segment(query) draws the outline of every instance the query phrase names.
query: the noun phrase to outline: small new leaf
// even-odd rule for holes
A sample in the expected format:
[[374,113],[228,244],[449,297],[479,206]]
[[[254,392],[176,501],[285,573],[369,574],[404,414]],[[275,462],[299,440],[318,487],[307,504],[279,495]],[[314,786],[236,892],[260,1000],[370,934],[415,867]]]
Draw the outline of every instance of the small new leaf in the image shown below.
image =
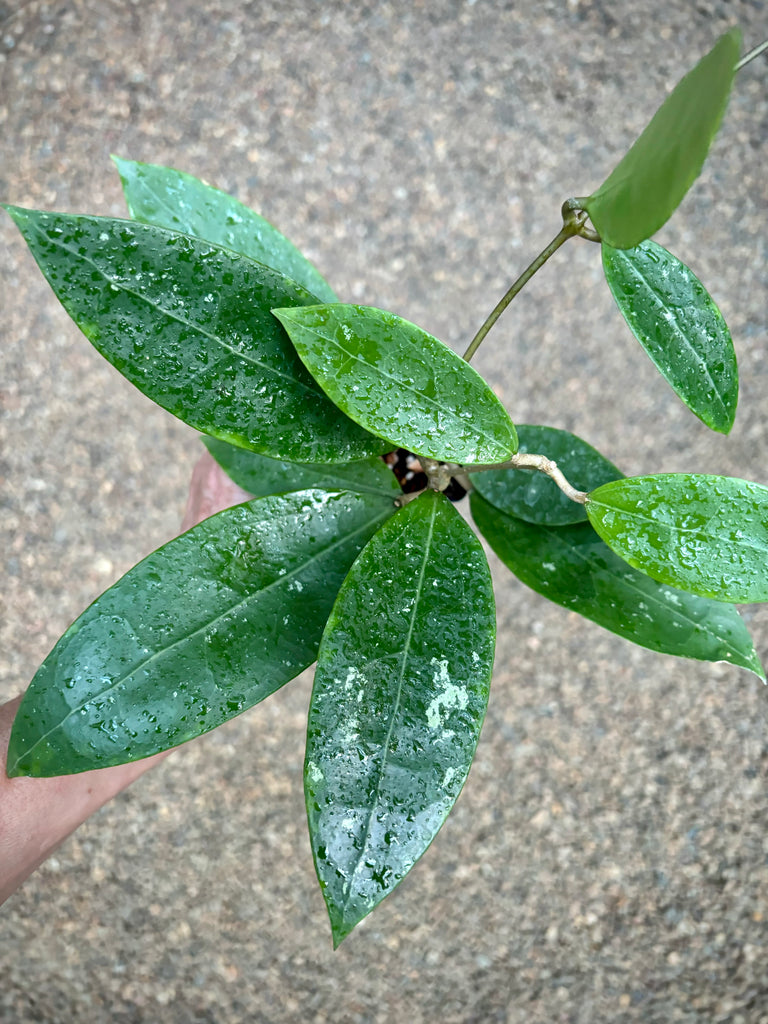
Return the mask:
[[429,490],[396,514],[368,543],[345,580],[322,638],[309,715],[305,772],[305,792],[313,854],[336,945],[401,881],[435,836],[461,791],[474,755],[488,699],[495,640],[495,612],[490,574],[483,550],[473,531],[444,496]]
[[656,232],[673,213],[700,172],[725,111],[740,50],[741,33],[735,28],[722,35],[715,45],[679,83],[657,111],[648,125],[624,157],[604,182],[583,204],[603,241],[616,248],[632,248]]
[[301,359],[332,401],[365,429],[415,453],[446,462],[479,463],[504,461],[517,450],[517,437],[513,423],[497,398],[479,374],[451,349],[415,325],[391,313],[365,306],[338,304],[272,310],[292,339]]
[[659,370],[688,408],[712,429],[727,434],[734,422],[738,397],[738,373],[735,353],[729,330],[718,308],[702,284],[689,268],[657,243],[649,240],[634,249],[619,250],[603,244],[602,253],[605,276],[618,307],[633,333]]
[[274,305],[312,303],[315,298],[286,276],[248,258],[180,233],[131,221],[53,213],[7,207],[62,305],[100,353],[147,396],[188,424],[206,433],[276,458],[310,462],[343,462],[385,452],[388,446],[359,427],[330,402],[306,370],[285,333],[269,311]]
[[371,495],[311,490],[283,496],[263,498],[221,512],[151,554],[96,600],[62,636],[33,679],[18,710],[8,747],[8,775],[55,776],[135,761],[184,742],[223,723],[269,695],[313,662],[332,603],[348,569],[367,540],[394,511],[393,501]]
[[693,474],[664,474],[624,479],[603,485],[590,494],[586,506],[589,519],[597,532],[620,557],[652,578],[690,592],[721,601],[743,603],[768,601],[768,487],[734,478]]
[[[551,478],[536,470],[520,469],[501,469],[472,474],[472,482],[475,490],[500,511],[531,523],[558,526],[587,521],[584,506],[568,498]],[[623,474],[608,460],[587,443],[568,431],[544,426],[518,425],[519,451],[543,454],[555,461],[570,483],[577,489],[589,491],[603,483],[620,478]]]
[[471,497],[472,514],[478,527],[500,560],[527,586],[552,601],[643,647],[662,653],[712,662],[722,661],[743,667],[765,681],[765,674],[743,620],[732,605],[686,593],[656,582],[621,559],[599,538],[589,523],[557,528],[527,523],[504,514],[474,492]]
[[329,285],[304,255],[270,223],[234,198],[188,174],[163,166],[127,160],[112,156],[119,173],[130,215],[136,220],[188,234],[245,255],[278,271],[301,285],[320,301],[334,302],[337,298]]

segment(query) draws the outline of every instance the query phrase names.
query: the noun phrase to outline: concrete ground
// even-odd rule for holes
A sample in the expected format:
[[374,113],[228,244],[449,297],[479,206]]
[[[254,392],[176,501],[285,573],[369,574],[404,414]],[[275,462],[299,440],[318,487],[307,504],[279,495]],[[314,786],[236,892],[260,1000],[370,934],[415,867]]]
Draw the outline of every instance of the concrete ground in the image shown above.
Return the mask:
[[[305,676],[231,724],[181,750],[86,824],[5,906],[0,916],[0,1019],[5,1024],[256,1022],[614,1024],[766,1024],[768,1020],[768,692],[755,678],[726,666],[682,662],[637,649],[528,592],[494,561],[499,607],[497,666],[490,709],[471,779],[441,835],[401,888],[334,953],[309,851],[300,785],[309,678]],[[177,166],[204,177],[257,208],[309,253],[344,298],[393,309],[460,349],[517,272],[557,231],[561,200],[596,187],[679,76],[730,24],[741,24],[747,49],[768,35],[768,4],[759,0],[585,0],[236,3],[232,0],[67,0],[22,3],[0,2],[0,198],[22,205],[121,216],[125,212],[109,153]],[[61,632],[88,602],[177,529],[199,443],[194,432],[148,402],[99,357],[57,304],[7,216],[0,219],[0,545],[4,566],[0,623],[0,699],[21,691]],[[725,473],[768,482],[766,295],[768,66],[763,58],[740,73],[723,129],[699,183],[657,238],[693,266],[720,304],[733,331],[742,371],[740,412],[730,438],[711,435],[673,396],[621,322],[602,278],[597,246],[571,242],[510,309],[476,359],[518,422],[549,423],[578,432],[628,473],[677,470]],[[768,611],[745,610],[760,653],[768,657]]]

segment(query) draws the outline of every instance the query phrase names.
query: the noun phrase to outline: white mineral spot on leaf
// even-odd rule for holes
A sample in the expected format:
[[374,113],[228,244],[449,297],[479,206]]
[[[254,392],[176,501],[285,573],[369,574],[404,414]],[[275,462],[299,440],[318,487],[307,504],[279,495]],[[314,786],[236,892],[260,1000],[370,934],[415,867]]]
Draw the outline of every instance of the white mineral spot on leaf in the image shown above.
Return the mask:
[[324,778],[323,773],[314,761],[307,761],[307,773],[313,782],[320,782]]
[[[347,670],[347,675],[343,684],[345,692],[350,692],[355,684],[361,684],[364,682],[364,678],[361,672],[354,666],[350,666]],[[362,688],[358,697],[358,702],[361,698]],[[341,682],[337,679],[337,686]]]
[[434,676],[435,685],[442,687],[442,691],[428,705],[426,713],[427,724],[431,729],[435,729],[439,726],[441,719],[441,712],[456,708],[463,709],[467,707],[469,698],[465,689],[452,683],[448,673],[448,659],[431,658],[431,665],[435,667]]

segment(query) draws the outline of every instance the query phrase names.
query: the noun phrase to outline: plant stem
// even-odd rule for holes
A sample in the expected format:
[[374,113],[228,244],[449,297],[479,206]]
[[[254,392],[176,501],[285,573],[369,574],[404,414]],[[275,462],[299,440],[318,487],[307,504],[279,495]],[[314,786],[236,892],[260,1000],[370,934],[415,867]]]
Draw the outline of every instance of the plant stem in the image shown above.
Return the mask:
[[588,492],[578,490],[572,486],[554,461],[543,455],[519,452],[503,463],[492,465],[475,465],[462,467],[464,473],[482,472],[490,470],[511,468],[522,469],[535,469],[550,477],[569,499],[580,504],[585,504],[588,498]]
[[751,61],[767,50],[768,50],[768,40],[766,40],[755,47],[744,56],[735,66],[735,71],[737,72]]
[[486,336],[515,297],[530,279],[561,246],[567,239],[580,232],[581,225],[578,220],[569,218],[555,237],[514,282],[503,297],[489,315],[478,331],[462,357],[467,361],[471,359]]

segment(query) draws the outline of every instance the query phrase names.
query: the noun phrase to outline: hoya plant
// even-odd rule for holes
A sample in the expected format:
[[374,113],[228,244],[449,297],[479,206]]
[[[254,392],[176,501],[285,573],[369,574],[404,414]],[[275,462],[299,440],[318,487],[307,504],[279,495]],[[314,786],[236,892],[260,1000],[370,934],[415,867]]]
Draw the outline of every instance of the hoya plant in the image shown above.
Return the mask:
[[189,175],[164,167],[115,158],[132,220],[7,208],[62,305],[99,352],[148,397],[198,431],[217,462],[253,499],[214,515],[145,558],[92,604],[61,637],[31,682],[15,719],[7,759],[8,776],[56,776],[134,761],[190,740],[251,708],[317,661],[308,720],[304,782],[312,854],[337,945],[404,877],[435,837],[467,779],[486,710],[494,658],[495,612],[491,575],[480,540],[454,503],[467,492],[473,524],[506,566],[528,587],[625,638],[658,652],[707,661],[726,661],[766,678],[736,603],[768,600],[768,486],[737,479],[687,473],[628,477],[584,440],[552,425],[518,425],[469,361],[510,301],[555,251],[572,237],[599,244],[606,281],[631,331],[684,404],[711,429],[728,434],[736,414],[738,381],[732,337],[715,303],[690,268],[650,238],[672,214],[699,173],[721,121],[736,71],[766,44],[740,59],[740,33],[726,32],[671,93],[626,155],[592,194],[563,203],[561,230],[506,293],[462,355],[391,311],[340,302],[322,276],[284,236],[241,203]]

